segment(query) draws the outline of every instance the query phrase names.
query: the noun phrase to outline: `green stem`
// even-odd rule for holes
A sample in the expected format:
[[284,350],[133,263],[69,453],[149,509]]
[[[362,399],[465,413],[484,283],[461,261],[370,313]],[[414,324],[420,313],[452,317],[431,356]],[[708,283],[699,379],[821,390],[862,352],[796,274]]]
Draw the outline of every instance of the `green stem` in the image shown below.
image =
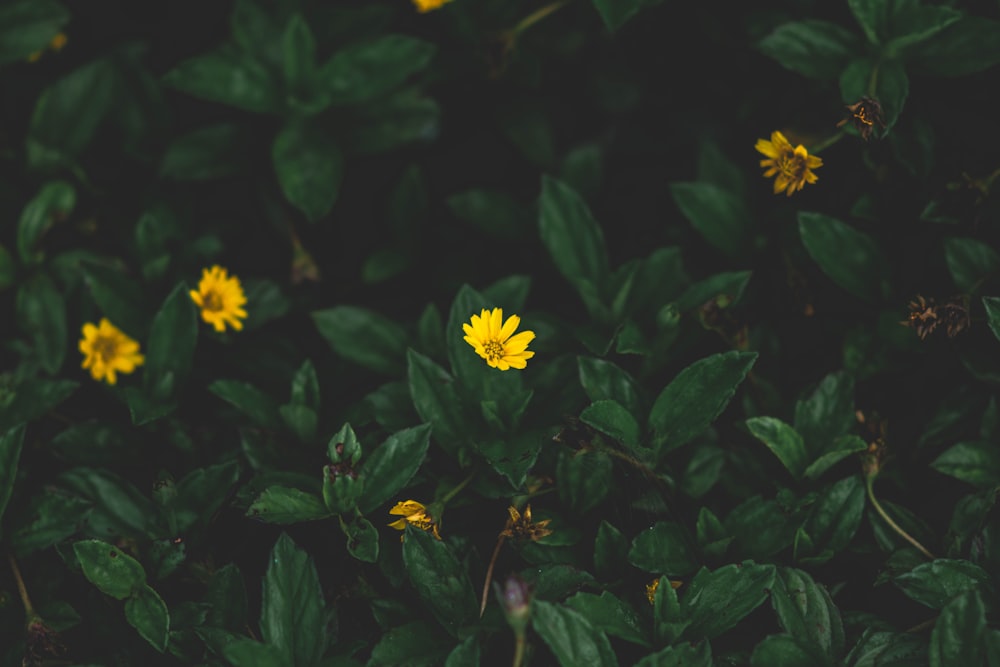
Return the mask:
[[875,475],[868,475],[865,480],[867,493],[868,497],[876,511],[889,526],[898,534],[917,549],[930,560],[934,560],[935,556],[921,544],[898,525],[887,513],[875,497],[873,488]]
[[13,555],[9,552],[8,557],[9,562],[24,609],[29,621],[29,623],[37,617],[36,613],[30,599],[16,560]]
[[515,651],[513,660],[512,667],[521,667],[525,655],[526,643],[525,633],[521,632],[516,635]]
[[873,68],[869,80],[867,90],[867,96],[872,98],[876,97],[879,67],[877,63]]
[[469,484],[478,472],[478,467],[476,467],[467,475],[465,479],[452,489],[437,502],[442,506],[445,505],[456,495]]
[[530,27],[569,3],[571,0],[559,0],[543,7],[537,10],[520,21],[510,32],[511,36],[515,37]]
[[809,149],[809,153],[814,155],[819,153],[839,141],[847,133],[843,130],[841,130],[826,139],[813,146]]

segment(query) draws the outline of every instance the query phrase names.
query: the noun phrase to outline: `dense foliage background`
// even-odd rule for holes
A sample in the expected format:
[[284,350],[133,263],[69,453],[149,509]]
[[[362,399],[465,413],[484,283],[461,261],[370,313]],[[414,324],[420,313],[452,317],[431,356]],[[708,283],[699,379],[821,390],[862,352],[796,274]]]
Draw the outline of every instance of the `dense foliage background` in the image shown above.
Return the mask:
[[[254,0],[154,3],[0,0],[0,426],[0,664],[292,666],[411,665],[1000,666],[996,574],[1000,569],[1000,526],[993,506],[1000,481],[1000,122],[1000,4],[990,2],[772,0],[724,5],[642,0],[420,0]],[[536,334],[525,370],[492,369],[463,338],[462,324],[494,307]],[[83,369],[89,324],[105,318],[140,346],[145,362],[110,383]],[[247,299],[242,330],[209,327],[189,294],[215,264],[239,278]],[[776,195],[754,145],[777,132],[814,157],[816,182]]]

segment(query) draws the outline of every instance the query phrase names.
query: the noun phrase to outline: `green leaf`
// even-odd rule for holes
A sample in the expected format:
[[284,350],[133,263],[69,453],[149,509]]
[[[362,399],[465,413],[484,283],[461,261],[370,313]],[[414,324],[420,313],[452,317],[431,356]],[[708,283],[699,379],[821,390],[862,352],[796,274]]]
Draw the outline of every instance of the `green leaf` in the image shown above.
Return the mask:
[[24,432],[24,427],[15,427],[0,436],[0,520],[2,520],[4,512],[12,494],[23,444]]
[[10,63],[26,59],[32,54],[41,51],[47,47],[50,41],[71,18],[69,11],[61,4],[52,0],[17,0],[0,5],[0,64]]
[[333,103],[337,105],[361,104],[388,93],[403,83],[412,75],[426,68],[436,52],[436,47],[432,44],[411,36],[396,34],[386,34],[371,40],[353,44],[336,52],[330,60],[322,66],[319,75],[321,83],[332,96]]
[[[927,665],[927,645],[925,641],[911,633],[898,633],[878,631],[873,627],[865,629],[858,642],[848,654],[845,664],[855,667],[908,667],[912,665]],[[897,656],[904,654],[908,661],[896,662],[886,662],[882,659]]]
[[713,571],[702,568],[686,587],[681,603],[682,618],[690,619],[690,624],[683,635],[690,641],[714,638],[734,627],[748,614],[765,601],[775,580],[776,572],[774,565],[761,565],[748,560],[740,564],[730,564]]
[[208,582],[205,601],[210,606],[206,618],[206,624],[236,632],[242,630],[247,622],[247,593],[239,567],[233,563],[228,563],[216,571]]
[[756,646],[752,655],[750,663],[751,667],[818,667],[832,665],[831,661],[818,654],[814,647],[796,638],[785,635],[774,635],[767,637]]
[[58,478],[61,485],[92,502],[94,506],[87,521],[88,530],[94,535],[136,537],[140,536],[158,537],[166,531],[161,524],[159,511],[147,497],[136,489],[134,485],[110,471],[84,467],[76,467],[62,473]]
[[683,615],[677,593],[668,577],[663,576],[658,579],[657,588],[653,598],[654,623],[653,630],[656,644],[675,644],[690,623],[690,619]]
[[543,180],[539,211],[539,227],[542,240],[560,273],[580,292],[591,291],[599,296],[606,287],[610,273],[602,229],[592,215],[588,206],[576,192],[556,179],[546,175]]
[[903,109],[909,90],[909,81],[903,64],[895,60],[878,60],[870,58],[860,58],[853,61],[844,70],[840,78],[840,86],[842,99],[852,104],[868,94],[870,80],[874,77],[876,82],[876,88],[874,96],[881,104],[886,125],[884,129],[878,130],[876,136],[884,136],[896,123]]
[[824,377],[809,396],[797,401],[795,408],[794,428],[802,437],[807,449],[814,455],[827,451],[836,439],[850,432],[856,423],[854,408],[854,377],[845,372],[839,370]]
[[261,606],[260,629],[264,641],[278,649],[286,665],[295,665],[299,667],[314,667],[318,664],[327,646],[329,635],[326,629],[326,616],[322,590],[313,559],[295,545],[291,538],[282,532],[272,549],[267,570],[264,577]]
[[839,657],[844,650],[845,636],[840,614],[825,587],[817,583],[804,571],[786,567],[779,567],[771,594],[771,601],[781,626],[785,631],[805,645],[820,648],[823,654],[831,658]]
[[683,214],[708,243],[731,257],[741,257],[748,247],[748,241],[752,233],[753,221],[752,215],[740,198],[720,186],[706,182],[676,182],[670,184],[670,191],[675,202]]
[[239,108],[247,111],[265,113],[277,112],[281,107],[277,83],[267,69],[248,55],[232,47],[224,47],[214,52],[201,55],[184,61],[165,74],[163,80],[166,85],[202,99]]
[[562,667],[576,667],[580,665],[590,665],[595,667],[614,666],[618,664],[609,641],[604,633],[595,629],[581,614],[567,607],[535,599],[532,604],[531,625],[549,647]]
[[759,50],[788,69],[810,78],[829,80],[835,79],[855,54],[861,50],[859,41],[853,32],[837,24],[821,20],[807,20],[787,23],[778,26],[758,43]]
[[1000,339],[1000,297],[991,297],[983,296],[982,302],[986,312],[989,327],[999,341]]
[[581,515],[602,504],[613,486],[613,465],[610,457],[601,451],[594,449],[581,449],[574,452],[567,449],[560,449],[556,469],[556,481],[560,500],[565,503],[577,513]]
[[44,255],[39,246],[45,233],[55,224],[68,218],[75,207],[76,199],[76,192],[72,185],[64,181],[53,181],[45,184],[36,195],[23,209],[18,223],[17,244],[20,257],[23,263],[34,263],[40,261]]
[[746,421],[746,425],[752,434],[772,451],[796,479],[800,479],[809,462],[809,456],[802,438],[792,427],[779,419],[772,417],[754,417]]
[[729,534],[734,536],[735,552],[741,555],[759,559],[767,558],[791,544],[798,524],[791,522],[793,518],[774,500],[764,500],[759,496],[752,496],[733,509],[724,521],[724,526]]
[[268,523],[281,524],[291,524],[308,521],[324,519],[332,516],[321,498],[312,493],[308,493],[295,488],[280,486],[271,486],[261,493],[254,501],[247,510],[247,516],[259,519]]
[[1000,255],[991,247],[985,243],[971,238],[961,238],[953,237],[945,241],[945,257],[949,270],[956,285],[963,292],[972,293],[976,291],[983,282],[990,278],[995,277],[1000,270]]
[[127,622],[134,627],[142,637],[161,653],[165,652],[168,641],[170,620],[167,606],[157,592],[147,585],[144,585],[125,601],[124,609]]
[[65,300],[52,280],[46,273],[37,273],[22,284],[17,295],[17,318],[21,329],[34,343],[35,350],[43,369],[50,374],[56,374],[64,363],[68,345],[68,337]]
[[80,265],[92,297],[102,313],[118,328],[133,338],[140,339],[147,334],[150,320],[145,305],[146,301],[136,277],[107,265],[83,260]]
[[580,592],[572,596],[565,601],[566,606],[578,612],[597,630],[641,646],[649,647],[650,643],[638,614],[624,602],[607,591],[603,591],[600,595]]
[[176,499],[172,502],[177,524],[177,532],[187,534],[194,528],[203,526],[222,507],[239,478],[240,471],[238,463],[233,459],[225,462],[193,470],[186,474],[176,486]]
[[809,254],[829,278],[855,296],[865,301],[874,302],[883,294],[883,270],[887,263],[878,247],[871,237],[836,219],[819,213],[799,212],[798,217],[800,237]]
[[190,372],[197,343],[198,331],[196,308],[191,299],[187,285],[182,282],[175,287],[153,319],[146,349],[144,381],[146,387],[157,399],[172,395],[180,388]]
[[253,385],[238,381],[220,379],[212,382],[208,387],[209,391],[228,403],[234,406],[260,426],[272,430],[277,430],[281,428],[282,423],[276,403],[270,397]]
[[475,448],[495,471],[506,478],[514,488],[521,488],[529,472],[534,465],[544,445],[551,441],[552,431],[529,430],[509,436],[475,442]]
[[666,453],[685,444],[711,424],[726,407],[757,358],[757,353],[732,351],[713,355],[695,362],[682,370],[658,396],[650,412],[649,425],[656,434],[656,454],[660,459]]
[[643,414],[644,411],[640,387],[631,375],[610,361],[588,356],[578,356],[577,361],[580,383],[589,398],[594,402],[609,400],[615,401],[626,409],[633,416]]
[[435,440],[449,451],[456,449],[463,443],[465,429],[461,407],[462,403],[456,390],[454,379],[442,368],[430,359],[410,349],[407,353],[408,370],[407,374],[410,393],[415,408],[420,418],[433,426]]
[[619,403],[613,400],[600,400],[593,403],[582,411],[580,415],[580,420],[594,428],[629,446],[633,447],[639,444],[642,435],[641,428],[633,415]]
[[160,163],[159,173],[162,177],[179,181],[211,181],[237,172],[247,163],[247,134],[239,126],[229,123],[222,123],[197,129],[174,138],[166,148]]
[[222,656],[235,667],[285,667],[284,657],[277,648],[245,637],[239,637],[222,646]]
[[711,648],[708,642],[702,642],[698,644],[681,643],[675,646],[669,646],[658,652],[648,655],[635,664],[635,667],[713,667]]
[[371,310],[353,306],[339,306],[332,308],[313,312],[312,317],[321,335],[339,355],[364,367],[382,374],[397,376],[402,373],[406,354],[408,335],[399,324]]
[[439,134],[440,108],[434,100],[423,96],[416,90],[404,89],[387,97],[381,98],[364,107],[364,111],[356,116],[351,133],[344,138],[346,151],[362,154],[371,154],[383,152],[417,141],[429,142]]
[[59,543],[77,532],[91,508],[91,503],[79,497],[49,490],[33,497],[28,505],[27,512],[19,517],[20,521],[12,521],[8,524],[10,528],[9,541],[18,557],[26,556]]
[[946,450],[929,465],[938,471],[979,487],[987,488],[997,486],[1000,482],[1000,455],[994,443],[983,440],[961,442]]
[[481,232],[502,240],[516,240],[525,236],[531,228],[531,217],[528,211],[514,200],[509,194],[498,190],[474,189],[449,196],[446,201],[449,208],[456,217],[477,227]]
[[708,301],[724,295],[729,299],[730,303],[736,303],[741,297],[752,275],[751,271],[739,271],[737,272],[727,272],[714,275],[691,286],[683,292],[676,302],[677,310],[684,312],[697,308]]
[[293,106],[312,93],[311,89],[316,75],[316,40],[308,24],[301,14],[297,12],[292,14],[287,23],[283,35],[283,65],[285,85],[289,95],[289,103]]
[[898,11],[892,18],[891,37],[884,47],[884,53],[888,58],[903,54],[907,60],[919,51],[926,41],[964,17],[960,11],[946,6],[932,6],[915,3],[905,3],[909,5],[902,11]]
[[894,583],[910,598],[933,609],[942,609],[953,597],[970,590],[980,590],[986,592],[993,585],[990,575],[979,566],[965,560],[937,559],[927,563],[923,563],[893,579]]
[[719,479],[726,461],[725,453],[720,448],[707,445],[702,445],[693,451],[680,481],[680,487],[682,491],[693,498],[701,498],[712,488]]
[[598,527],[594,549],[594,567],[597,574],[604,578],[613,578],[621,575],[620,564],[626,560],[629,547],[628,541],[618,529],[603,519]]
[[868,445],[863,439],[855,435],[845,435],[837,439],[828,450],[815,459],[805,470],[804,475],[810,479],[816,479],[839,462],[853,454],[866,450]]
[[272,160],[279,183],[288,201],[303,213],[310,222],[316,222],[328,214],[336,201],[343,176],[343,155],[339,146],[327,134],[314,124],[296,120],[290,122],[276,135],[272,148]]
[[1000,64],[1000,22],[980,16],[964,16],[943,30],[922,42],[919,49],[915,49],[908,56],[908,64],[915,70],[923,74],[939,76],[963,76],[982,71]]
[[880,44],[885,36],[885,29],[889,19],[890,4],[884,0],[847,0],[849,8],[871,44],[876,45]]
[[477,637],[473,635],[467,638],[452,650],[444,664],[444,667],[479,667],[481,663],[480,651],[480,643]]
[[675,576],[687,575],[698,569],[699,563],[690,544],[690,539],[686,530],[679,523],[660,521],[637,535],[633,541],[628,554],[629,562],[639,568],[651,573]]
[[929,652],[931,667],[949,667],[961,665],[981,665],[984,657],[985,647],[982,640],[987,630],[985,607],[984,601],[978,591],[967,591],[950,601],[942,610],[932,631]]
[[812,540],[817,554],[822,554],[825,549],[835,554],[844,550],[856,532],[863,514],[865,502],[864,484],[858,475],[852,475],[833,484],[824,491],[813,506],[810,515],[802,526]]
[[637,13],[649,0],[591,0],[593,5],[600,15],[605,25],[609,31],[613,32],[617,30],[627,21]]
[[393,496],[409,482],[423,463],[428,451],[431,428],[431,424],[424,424],[419,426],[403,430],[393,434],[365,458],[359,470],[359,474],[365,477],[365,488],[358,504],[362,513],[370,513]]
[[370,664],[382,667],[439,667],[454,645],[454,640],[444,635],[432,624],[422,621],[416,621],[392,628],[386,632],[372,650]]
[[447,545],[427,532],[407,526],[403,546],[403,560],[411,583],[425,604],[449,633],[456,636],[459,630],[478,618],[478,606],[468,573]]
[[93,539],[79,541],[73,544],[73,549],[86,578],[105,594],[121,600],[141,592],[146,582],[146,576],[143,567],[139,562],[116,547],[100,540]]
[[351,556],[363,562],[372,563],[377,562],[379,553],[379,539],[377,530],[366,518],[358,517],[349,523],[342,523],[341,525],[348,540],[347,549]]

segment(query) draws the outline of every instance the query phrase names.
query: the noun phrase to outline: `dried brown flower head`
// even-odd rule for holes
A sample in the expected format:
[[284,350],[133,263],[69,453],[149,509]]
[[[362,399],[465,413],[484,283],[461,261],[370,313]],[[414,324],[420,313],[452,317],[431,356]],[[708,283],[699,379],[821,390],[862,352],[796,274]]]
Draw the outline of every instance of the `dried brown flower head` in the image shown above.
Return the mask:
[[921,340],[940,326],[944,326],[948,337],[952,338],[967,328],[970,323],[968,297],[963,295],[956,296],[941,304],[935,303],[934,299],[917,295],[909,304],[909,317],[900,324],[914,328]]
[[885,129],[886,125],[882,108],[878,100],[864,95],[858,102],[845,106],[850,115],[838,122],[837,127],[840,127],[851,121],[864,140],[868,141],[876,124],[881,129]]
[[508,507],[509,517],[500,535],[519,541],[536,541],[553,533],[547,526],[552,520],[548,519],[534,523],[531,514],[531,506],[527,505],[522,515],[513,505]]

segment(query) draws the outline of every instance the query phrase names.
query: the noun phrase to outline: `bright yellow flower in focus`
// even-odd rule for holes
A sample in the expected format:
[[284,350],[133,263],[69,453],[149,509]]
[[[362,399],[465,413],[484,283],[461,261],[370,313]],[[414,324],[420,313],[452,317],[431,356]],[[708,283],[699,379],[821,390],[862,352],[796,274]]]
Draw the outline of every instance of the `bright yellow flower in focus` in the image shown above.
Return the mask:
[[452,0],[412,0],[418,12],[423,13],[438,9]]
[[117,381],[116,372],[131,373],[138,366],[144,364],[144,356],[139,353],[139,344],[114,326],[107,318],[102,318],[97,326],[91,323],[84,324],[82,331],[83,337],[79,342],[79,349],[84,356],[82,368],[89,369],[94,380],[104,381],[113,386]]
[[489,366],[505,371],[511,368],[524,369],[528,360],[536,354],[526,349],[531,340],[535,338],[534,332],[526,331],[513,335],[520,322],[518,315],[511,315],[504,323],[502,309],[494,308],[491,312],[484,308],[479,315],[472,315],[471,324],[462,324],[465,335],[464,340],[474,348],[477,354],[485,360]]
[[227,270],[215,264],[209,269],[204,269],[198,289],[190,292],[191,298],[200,309],[203,320],[214,327],[217,332],[223,332],[227,324],[239,332],[243,327],[242,319],[246,318],[247,314],[243,307],[247,301],[239,279],[235,276],[227,276]]
[[422,504],[413,500],[408,500],[397,503],[389,512],[392,515],[398,515],[403,517],[387,525],[400,531],[404,530],[407,524],[413,525],[422,530],[431,532],[436,539],[441,540],[436,521],[426,512],[426,507]]
[[819,179],[811,170],[823,166],[822,158],[809,155],[805,147],[801,145],[793,147],[781,132],[773,131],[770,142],[759,138],[755,146],[756,150],[769,158],[760,161],[760,166],[765,168],[764,177],[769,178],[775,175],[774,193],[778,194],[784,190],[787,196],[791,196],[794,192],[803,188],[805,183],[814,183]]

